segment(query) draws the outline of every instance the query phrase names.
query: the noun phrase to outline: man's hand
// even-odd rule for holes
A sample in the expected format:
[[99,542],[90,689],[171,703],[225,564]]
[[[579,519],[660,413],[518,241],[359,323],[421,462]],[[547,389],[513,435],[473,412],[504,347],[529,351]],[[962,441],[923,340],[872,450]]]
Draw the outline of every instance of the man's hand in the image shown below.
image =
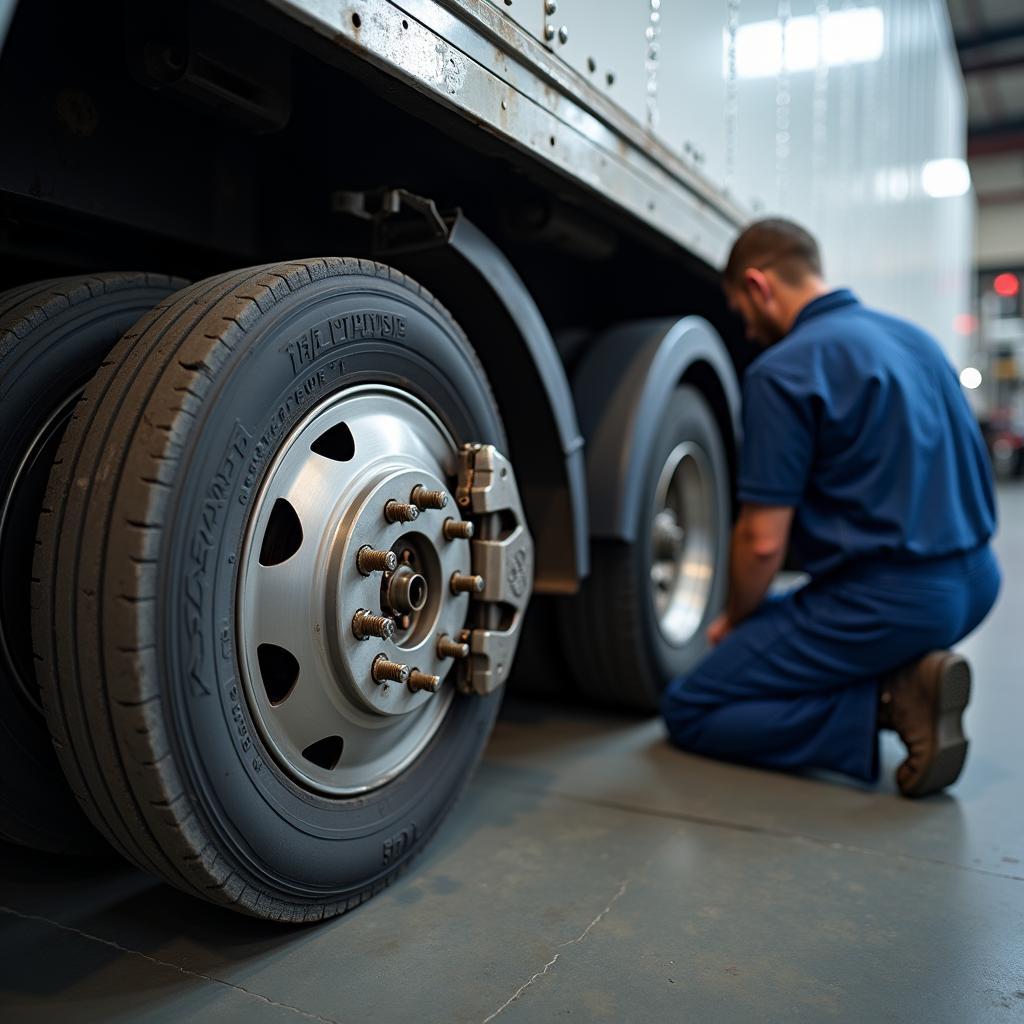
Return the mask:
[[733,625],[727,614],[723,612],[707,628],[706,635],[709,645],[713,648],[718,646],[725,638],[732,629]]
[[783,563],[794,512],[792,507],[759,505],[748,503],[742,506],[732,537],[730,560],[730,583],[726,611],[713,621],[707,631],[707,638],[712,648],[721,643],[730,632],[756,610],[764,598],[776,573]]

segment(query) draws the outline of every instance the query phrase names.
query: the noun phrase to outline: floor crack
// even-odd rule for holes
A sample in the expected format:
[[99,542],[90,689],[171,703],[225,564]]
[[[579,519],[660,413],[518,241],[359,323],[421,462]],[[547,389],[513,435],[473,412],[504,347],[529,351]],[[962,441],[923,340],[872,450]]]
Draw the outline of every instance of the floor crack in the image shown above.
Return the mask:
[[587,796],[527,785],[514,787],[522,792],[589,806],[619,811],[625,814],[645,816],[789,840],[871,856],[917,863],[925,863],[954,870],[1017,882],[1024,882],[1024,875],[970,865],[909,852],[868,847],[809,833],[758,825],[689,812],[641,806],[633,806],[614,800]]
[[279,1002],[259,993],[220,978],[187,969],[171,962],[160,959],[143,952],[126,947],[114,941],[94,935],[76,927],[58,922],[44,916],[26,913],[0,904],[0,913],[6,913],[23,920],[45,923],[58,929],[114,949],[127,955],[139,957],[153,964],[176,971],[186,976],[220,985],[267,1004],[293,1012],[305,1018],[327,1024],[341,1024],[340,1021],[308,1012],[290,1004]]
[[[561,956],[561,952],[557,952],[544,966],[514,992],[512,996],[480,1023],[487,1024],[499,1015],[537,981],[548,973]],[[559,944],[556,948],[561,950],[569,946],[581,943],[589,933],[610,911],[615,903],[625,892],[629,884],[628,878],[622,884],[606,905],[591,921],[579,935]]]

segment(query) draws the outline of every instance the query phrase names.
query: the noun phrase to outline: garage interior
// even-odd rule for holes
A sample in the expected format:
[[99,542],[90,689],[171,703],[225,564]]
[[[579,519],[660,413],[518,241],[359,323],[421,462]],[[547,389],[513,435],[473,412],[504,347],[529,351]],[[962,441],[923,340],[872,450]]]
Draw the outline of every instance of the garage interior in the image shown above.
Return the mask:
[[607,711],[567,696],[563,678],[513,680],[479,767],[437,836],[402,874],[366,904],[323,924],[292,927],[248,918],[190,898],[119,859],[66,858],[0,842],[0,1017],[7,1021],[381,1022],[716,1021],[852,1021],[1007,1022],[1024,1020],[1024,762],[1021,757],[1024,667],[1019,634],[1024,613],[1024,311],[1024,22],[1018,0],[947,0],[969,102],[967,154],[976,201],[971,310],[955,327],[965,354],[961,378],[991,448],[998,483],[999,527],[994,544],[1005,582],[994,612],[959,648],[970,659],[976,683],[965,721],[971,745],[965,773],[947,792],[918,801],[900,799],[891,776],[904,754],[893,734],[882,735],[882,782],[873,787],[818,773],[785,774],[699,758],[670,747],[661,719]]
[[[0,989],[12,1020],[281,1021],[425,1020],[430,1021],[846,1020],[1017,1021],[1024,1013],[1020,934],[1024,928],[1024,851],[1018,723],[1024,712],[1017,633],[1024,603],[1024,488],[1007,483],[1001,491],[1003,525],[995,548],[1007,572],[1000,604],[964,647],[979,680],[965,723],[973,746],[963,777],[948,793],[915,803],[898,799],[891,781],[872,788],[722,764],[680,753],[665,742],[663,724],[509,698],[474,781],[437,839],[406,874],[362,908],[321,926],[291,930],[230,915],[190,899],[123,864],[71,863],[6,845],[0,848],[3,956]],[[887,781],[902,756],[894,736],[883,735],[882,768]]]

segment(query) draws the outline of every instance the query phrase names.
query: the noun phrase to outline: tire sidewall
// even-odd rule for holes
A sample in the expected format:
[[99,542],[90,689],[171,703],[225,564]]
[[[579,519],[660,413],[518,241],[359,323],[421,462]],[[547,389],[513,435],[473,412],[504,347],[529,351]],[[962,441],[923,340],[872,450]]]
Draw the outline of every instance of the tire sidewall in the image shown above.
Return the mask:
[[[0,495],[9,494],[22,457],[52,414],[86,383],[121,335],[172,291],[173,287],[131,286],[80,299],[54,315],[41,319],[4,359],[0,387]],[[0,774],[3,780],[1,836],[49,852],[98,852],[104,848],[101,839],[82,814],[59,767],[47,726],[40,709],[32,704],[22,689],[35,685],[34,678],[23,679],[24,667],[9,665],[6,653],[0,653]],[[17,323],[52,296],[46,286],[74,291],[81,283],[58,278],[52,282],[40,282],[29,303],[15,307],[5,319],[5,324]],[[34,493],[20,494],[18,500],[43,506],[44,481]],[[29,604],[29,573],[24,582],[24,601]],[[31,534],[21,542],[31,545],[35,537],[35,522]]]
[[[255,726],[239,674],[235,614],[237,568],[251,509],[269,464],[289,433],[318,403],[352,387],[369,383],[395,386],[421,400],[437,414],[458,444],[471,440],[505,445],[501,422],[482,371],[454,323],[409,286],[353,274],[317,281],[280,301],[252,327],[215,375],[200,418],[183,441],[183,466],[166,526],[171,536],[162,562],[161,647],[166,653],[162,687],[170,698],[173,743],[205,824],[228,845],[255,880],[302,901],[361,890],[400,867],[430,835],[460,791],[490,732],[501,692],[485,699],[456,695],[440,728],[414,763],[393,781],[357,798],[327,799],[300,788],[275,762]],[[347,325],[331,333],[331,323]]]

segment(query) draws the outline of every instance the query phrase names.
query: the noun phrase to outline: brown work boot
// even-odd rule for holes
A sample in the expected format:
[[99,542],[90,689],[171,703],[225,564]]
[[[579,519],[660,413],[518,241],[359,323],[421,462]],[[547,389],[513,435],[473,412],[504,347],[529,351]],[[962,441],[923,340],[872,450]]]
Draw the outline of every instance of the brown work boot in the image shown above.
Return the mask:
[[879,697],[878,727],[896,730],[907,749],[907,757],[897,769],[896,778],[901,794],[910,797],[919,797],[942,790],[957,779],[964,765],[968,744],[962,728],[962,714],[969,701],[971,678],[969,663],[961,656],[945,649],[928,653],[918,661],[891,674],[883,680]]

